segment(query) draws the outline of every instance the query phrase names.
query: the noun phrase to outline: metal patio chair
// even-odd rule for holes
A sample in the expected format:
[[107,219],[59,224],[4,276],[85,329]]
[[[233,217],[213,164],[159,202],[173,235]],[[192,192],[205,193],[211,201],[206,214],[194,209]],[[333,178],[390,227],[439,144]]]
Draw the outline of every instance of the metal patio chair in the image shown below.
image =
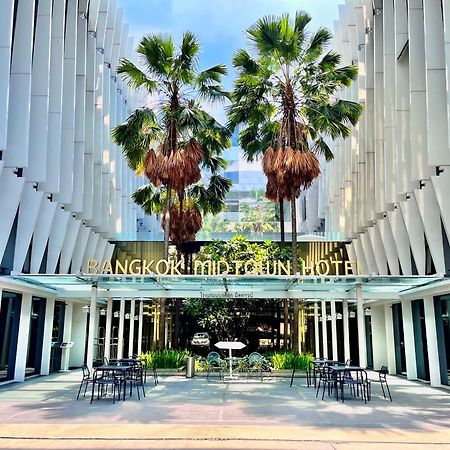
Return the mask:
[[89,384],[93,382],[93,378],[91,376],[90,371],[87,365],[83,364],[85,365],[82,365],[82,371],[83,373],[82,378],[77,396],[78,401],[83,385],[85,386],[83,397],[84,396],[86,395],[87,388]]
[[375,372],[379,373],[378,374],[378,379],[370,379],[367,381],[368,385],[368,396],[370,400],[371,392],[371,387],[372,383],[380,383],[384,398],[386,399],[386,392],[384,388],[385,385],[390,400],[392,403],[392,398],[387,380],[388,368],[387,366],[382,366],[380,370]]
[[218,352],[210,352],[207,356],[206,360],[207,370],[207,379],[209,383],[210,379],[211,373],[218,373],[219,375],[219,380],[223,380],[223,362]]

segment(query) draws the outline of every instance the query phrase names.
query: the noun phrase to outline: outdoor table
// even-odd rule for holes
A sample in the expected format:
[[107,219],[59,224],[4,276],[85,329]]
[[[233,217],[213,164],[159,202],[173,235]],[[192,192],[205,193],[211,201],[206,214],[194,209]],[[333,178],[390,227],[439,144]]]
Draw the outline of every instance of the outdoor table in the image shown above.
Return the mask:
[[[364,384],[363,375],[364,374],[366,385],[367,383],[367,373],[365,369],[359,366],[333,365],[328,366],[336,375],[335,385],[336,389],[336,400],[338,400],[338,391],[337,389],[338,385],[338,381],[341,385],[341,399],[343,403],[344,397],[343,388],[344,382],[343,377],[346,372],[361,372],[361,379]],[[364,396],[364,390],[368,387],[362,384],[363,392]],[[364,397],[365,402],[367,402],[365,395]]]
[[240,350],[242,349],[247,345],[241,342],[227,341],[221,341],[217,343],[216,342],[215,346],[220,349],[224,350],[228,349],[229,351],[229,357],[227,358],[229,361],[229,375],[227,378],[231,380],[236,378],[238,377],[233,377],[232,366],[233,366],[232,362],[233,362],[232,350]]
[[[316,388],[316,371],[317,367],[326,364],[331,366],[332,365],[337,365],[338,361],[334,360],[318,358],[315,359],[309,362],[309,368],[308,372],[310,371],[311,365],[313,366],[314,388]],[[310,373],[308,373],[310,382]]]

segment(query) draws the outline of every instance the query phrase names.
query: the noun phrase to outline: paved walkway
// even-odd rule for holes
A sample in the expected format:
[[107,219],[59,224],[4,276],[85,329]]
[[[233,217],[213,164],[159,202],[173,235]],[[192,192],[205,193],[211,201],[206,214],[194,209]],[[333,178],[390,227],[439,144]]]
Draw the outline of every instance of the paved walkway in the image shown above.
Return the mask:
[[287,379],[265,379],[263,384],[256,380],[228,383],[213,381],[208,384],[203,377],[187,380],[179,376],[161,377],[158,387],[153,387],[151,380],[148,384],[147,397],[139,402],[135,398],[113,405],[111,399],[103,399],[90,405],[88,397],[75,401],[80,371],[31,379],[25,383],[0,387],[0,448],[17,449],[126,449],[130,448],[175,449],[325,449],[416,449],[426,446],[432,449],[450,449],[450,391],[432,389],[425,384],[409,382],[398,377],[390,377],[391,387],[394,399],[392,403],[382,397],[379,386],[375,385],[372,401],[366,405],[358,399],[349,398],[344,404],[326,396],[325,402],[315,397],[315,390],[305,387],[304,380],[297,380],[291,389]]

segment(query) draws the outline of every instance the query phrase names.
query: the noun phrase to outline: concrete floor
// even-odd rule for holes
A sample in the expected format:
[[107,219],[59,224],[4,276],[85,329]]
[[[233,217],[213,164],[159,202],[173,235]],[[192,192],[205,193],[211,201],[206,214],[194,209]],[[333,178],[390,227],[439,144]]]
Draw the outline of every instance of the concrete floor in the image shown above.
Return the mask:
[[360,399],[350,398],[343,403],[327,397],[322,401],[315,397],[314,389],[306,387],[303,379],[298,379],[291,389],[288,379],[265,379],[263,383],[256,380],[227,383],[214,380],[209,383],[202,377],[188,380],[179,376],[161,376],[159,386],[154,388],[151,378],[147,384],[147,397],[139,401],[135,398],[113,405],[109,398],[99,400],[90,405],[88,397],[77,401],[76,396],[80,371],[35,378],[24,383],[0,387],[0,448],[21,449],[125,449],[129,448],[182,449],[321,449],[417,449],[425,446],[438,449],[450,449],[450,391],[429,388],[426,384],[409,382],[401,378],[389,377],[393,398],[392,403],[382,397],[380,387],[375,384],[372,401],[366,405]]

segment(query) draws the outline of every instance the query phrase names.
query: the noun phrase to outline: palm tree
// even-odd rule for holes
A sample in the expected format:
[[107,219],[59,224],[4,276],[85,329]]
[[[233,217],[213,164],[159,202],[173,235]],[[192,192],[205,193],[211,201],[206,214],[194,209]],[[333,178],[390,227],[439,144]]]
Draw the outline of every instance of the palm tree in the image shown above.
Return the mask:
[[[296,200],[302,191],[310,187],[320,173],[319,156],[329,162],[334,156],[326,140],[349,137],[351,125],[356,125],[362,112],[362,107],[358,103],[337,99],[340,89],[348,87],[357,75],[357,67],[352,65],[340,67],[341,56],[332,50],[324,51],[333,36],[326,28],[320,28],[315,33],[309,34],[307,26],[312,19],[308,13],[299,11],[292,20],[286,13],[280,17],[271,16],[263,17],[246,31],[254,50],[254,57],[245,49],[238,50],[232,62],[238,73],[232,96],[232,104],[229,110],[229,128],[240,127],[239,142],[249,160],[262,155],[263,169],[267,177],[266,197],[275,202],[289,201],[291,206],[293,272],[297,273],[297,245]],[[293,348],[298,352],[298,299],[294,304],[294,319]]]
[[[192,32],[184,32],[180,46],[177,50],[170,35],[153,34],[143,37],[137,49],[140,60],[140,67],[127,59],[121,59],[117,72],[125,79],[130,87],[143,91],[157,98],[154,110],[142,108],[133,112],[126,123],[115,128],[112,133],[114,142],[121,146],[130,168],[146,175],[154,187],[159,188],[165,199],[162,224],[164,229],[164,258],[168,258],[169,250],[170,222],[176,211],[178,220],[186,224],[190,219],[196,218],[198,227],[198,217],[186,203],[186,189],[200,180],[202,166],[215,170],[223,166],[224,162],[219,153],[229,145],[230,132],[202,109],[200,101],[224,101],[228,96],[221,84],[221,77],[227,73],[225,65],[217,65],[202,71],[197,71],[200,46],[198,40]],[[164,336],[165,310],[165,300],[160,299],[160,336]],[[192,230],[186,230],[185,237],[193,237]],[[162,338],[159,344],[160,349],[165,345]],[[150,147],[155,144],[156,150]]]

